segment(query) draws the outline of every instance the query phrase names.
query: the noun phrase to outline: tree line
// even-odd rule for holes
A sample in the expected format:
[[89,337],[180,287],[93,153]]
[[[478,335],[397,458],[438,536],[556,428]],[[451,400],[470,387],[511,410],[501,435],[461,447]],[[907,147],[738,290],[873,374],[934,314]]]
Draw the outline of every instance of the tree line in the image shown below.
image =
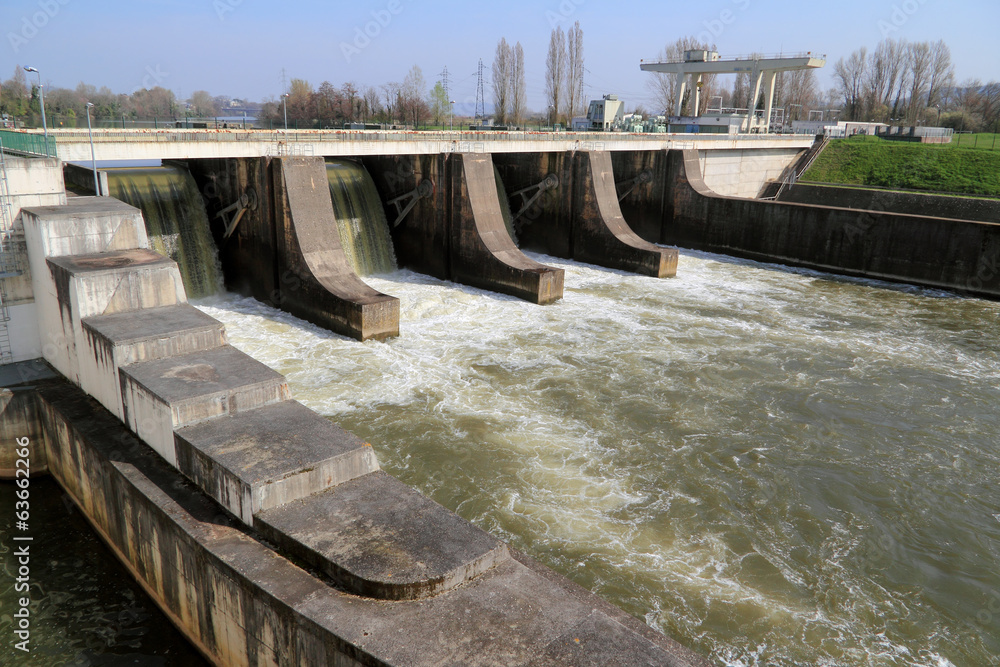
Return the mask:
[[957,85],[950,49],[944,41],[930,42],[908,42],[904,40],[885,39],[873,51],[863,47],[838,60],[834,68],[835,92],[843,106],[843,118],[847,120],[865,120],[913,125],[930,124],[971,131],[1000,130],[1000,81],[985,83],[974,78]]

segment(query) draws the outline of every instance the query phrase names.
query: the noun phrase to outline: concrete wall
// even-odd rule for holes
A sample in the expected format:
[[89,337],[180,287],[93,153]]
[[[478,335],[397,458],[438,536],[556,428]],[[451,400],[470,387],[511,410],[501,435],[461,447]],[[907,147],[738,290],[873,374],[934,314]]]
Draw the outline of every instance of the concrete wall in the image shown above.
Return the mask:
[[95,192],[94,173],[92,167],[72,164],[65,164],[63,169],[66,185],[76,191],[89,196],[95,196],[106,195],[110,192],[108,182],[108,174],[106,171],[98,170],[98,186],[101,192]]
[[30,442],[29,472],[33,475],[43,474],[48,471],[45,440],[46,432],[42,427],[35,386],[22,386],[12,388],[0,387],[0,480],[15,478],[16,470],[24,466],[18,466],[17,443],[19,438],[28,438]]
[[830,206],[860,210],[884,211],[905,214],[987,222],[1000,222],[1000,199],[990,199],[970,197],[943,196],[910,192],[894,192],[886,190],[818,185],[800,182],[784,189],[779,199],[783,202]]
[[21,158],[4,155],[10,198],[8,202],[0,201],[0,206],[9,204],[9,218],[0,214],[0,236],[8,258],[7,270],[18,275],[0,279],[11,319],[7,322],[14,362],[38,358],[42,355],[42,339],[37,321],[31,275],[20,212],[22,207],[31,206],[64,204],[66,200],[61,165],[57,160],[49,158]]
[[778,179],[782,173],[801,153],[802,149],[794,148],[776,148],[721,150],[699,150],[699,159],[702,175],[706,185],[718,194],[725,196],[755,198],[768,181]]
[[670,152],[670,206],[664,219],[663,238],[679,246],[857,276],[906,282],[995,298],[1000,297],[1000,225],[893,213],[722,197],[708,188],[701,177],[698,155],[694,151]]

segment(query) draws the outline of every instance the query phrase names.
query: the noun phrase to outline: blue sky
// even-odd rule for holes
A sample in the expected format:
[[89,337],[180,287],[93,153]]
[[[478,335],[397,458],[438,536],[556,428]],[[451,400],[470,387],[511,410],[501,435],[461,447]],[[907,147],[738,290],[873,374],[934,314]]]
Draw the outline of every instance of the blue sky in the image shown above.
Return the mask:
[[959,81],[969,78],[1000,79],[1000,4],[993,0],[950,2],[943,0],[847,0],[823,3],[750,0],[705,0],[694,2],[605,2],[597,0],[508,0],[502,3],[407,0],[352,2],[233,0],[0,0],[0,80],[9,78],[17,64],[39,67],[48,86],[73,88],[82,80],[120,93],[160,84],[186,99],[195,89],[258,100],[281,93],[282,70],[317,86],[320,82],[374,84],[402,80],[413,64],[420,65],[429,86],[446,65],[454,81],[452,97],[460,103],[475,100],[478,58],[489,68],[498,39],[523,43],[530,109],[544,109],[544,63],[551,28],[579,20],[584,33],[587,99],[614,91],[630,105],[651,103],[648,75],[639,71],[640,58],[654,58],[663,46],[686,34],[712,38],[723,55],[810,51],[828,56],[828,66],[819,74],[822,88],[830,87],[833,62],[861,46],[873,47],[886,35],[915,41],[944,39],[951,47]]

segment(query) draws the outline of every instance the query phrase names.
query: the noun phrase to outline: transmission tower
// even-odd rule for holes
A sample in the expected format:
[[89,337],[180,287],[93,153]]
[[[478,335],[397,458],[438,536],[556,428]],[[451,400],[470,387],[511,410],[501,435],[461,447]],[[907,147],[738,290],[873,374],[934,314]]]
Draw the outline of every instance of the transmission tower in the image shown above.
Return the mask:
[[446,65],[443,70],[440,74],[445,94],[450,103],[450,79],[448,69]]
[[484,76],[484,67],[482,59],[480,57],[478,68],[478,79],[476,103],[475,118],[481,125],[485,119],[485,99]]

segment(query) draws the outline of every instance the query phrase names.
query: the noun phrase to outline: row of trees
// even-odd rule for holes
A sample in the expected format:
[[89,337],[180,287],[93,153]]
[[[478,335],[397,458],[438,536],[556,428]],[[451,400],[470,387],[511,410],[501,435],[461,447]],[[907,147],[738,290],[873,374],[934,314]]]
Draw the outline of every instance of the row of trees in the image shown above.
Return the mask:
[[[95,104],[91,114],[94,118],[175,118],[187,114],[200,117],[213,117],[221,114],[223,104],[229,101],[225,98],[212,96],[206,91],[196,91],[187,103],[178,100],[173,92],[159,86],[139,89],[130,94],[116,94],[106,87],[98,88],[92,85],[81,83],[74,89],[46,87],[44,94],[47,115],[51,124],[72,127],[85,121],[86,103]],[[17,66],[11,78],[0,83],[0,113],[10,118],[28,119],[30,123],[40,122],[40,96],[37,84],[27,81],[23,67]]]
[[494,125],[519,125],[523,123],[526,113],[526,90],[523,49],[519,41],[512,47],[502,38],[498,44],[492,68],[494,112]]
[[834,68],[835,87],[833,96],[843,105],[843,118],[847,120],[866,120],[914,125],[927,123],[968,131],[1000,131],[1000,82],[994,81],[987,83],[974,79],[957,84],[950,49],[944,41],[930,42],[909,42],[902,40],[887,39],[880,42],[873,51],[863,47],[837,62]]
[[552,31],[546,60],[545,93],[552,124],[563,118],[569,120],[583,110],[584,102],[583,89],[584,65],[583,32],[578,21],[566,33],[559,26]]
[[834,77],[837,89],[843,100],[843,118],[849,120],[872,120],[884,122],[897,119],[913,125],[925,117],[925,111],[932,108],[936,111],[932,122],[937,122],[941,109],[949,104],[955,85],[955,78],[950,49],[944,41],[932,42],[908,42],[904,40],[885,39],[870,53],[865,46],[837,62],[834,68]]

